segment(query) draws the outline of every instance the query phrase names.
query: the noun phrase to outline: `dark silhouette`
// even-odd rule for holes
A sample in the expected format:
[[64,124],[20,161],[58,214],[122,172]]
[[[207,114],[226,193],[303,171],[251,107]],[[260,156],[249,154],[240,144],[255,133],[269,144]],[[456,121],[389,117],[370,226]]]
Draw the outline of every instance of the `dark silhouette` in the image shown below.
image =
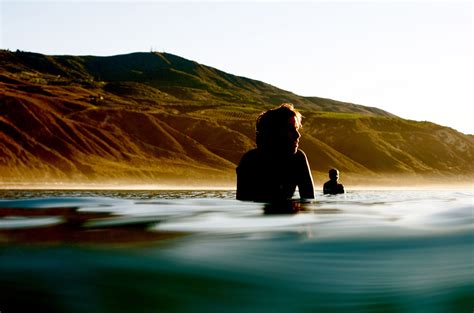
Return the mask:
[[292,104],[287,103],[263,113],[257,118],[256,127],[256,138],[257,148],[249,151],[243,156],[237,168],[237,199],[271,203],[283,202],[292,198],[297,186],[302,199],[314,199],[313,179],[305,153],[298,149],[300,134],[298,130],[301,126],[301,114],[295,110]]
[[330,180],[323,184],[323,193],[326,194],[341,194],[345,193],[344,187],[342,184],[338,183],[339,176],[339,172],[338,170],[333,168],[329,170],[329,176]]

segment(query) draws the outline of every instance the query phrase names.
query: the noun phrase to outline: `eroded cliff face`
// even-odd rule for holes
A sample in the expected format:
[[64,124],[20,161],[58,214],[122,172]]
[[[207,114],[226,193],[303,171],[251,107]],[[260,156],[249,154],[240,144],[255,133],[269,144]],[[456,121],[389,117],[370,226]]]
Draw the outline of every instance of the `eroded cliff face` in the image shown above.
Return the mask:
[[324,173],[331,167],[337,167],[346,175],[420,175],[444,177],[467,176],[474,174],[474,137],[432,123],[403,120],[381,110],[319,98],[304,98],[263,83],[231,75],[172,55],[138,54],[106,58],[84,57],[57,57],[2,51],[0,59],[0,179],[2,183],[25,181],[45,182],[50,181],[110,181],[195,183],[200,182],[232,182],[235,178],[235,168],[242,154],[254,146],[254,120],[262,110],[283,102],[293,102],[304,114],[301,145],[308,157],[314,171]]

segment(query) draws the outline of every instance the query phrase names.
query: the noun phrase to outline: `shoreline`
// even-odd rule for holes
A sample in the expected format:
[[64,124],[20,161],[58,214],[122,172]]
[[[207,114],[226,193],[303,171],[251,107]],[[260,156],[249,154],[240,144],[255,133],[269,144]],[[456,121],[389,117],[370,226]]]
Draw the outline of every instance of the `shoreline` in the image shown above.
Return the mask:
[[[0,191],[18,190],[47,191],[138,191],[225,191],[235,191],[235,186],[187,186],[143,185],[130,185],[122,186],[102,184],[0,184]],[[411,184],[394,186],[390,184],[385,185],[357,184],[345,184],[346,192],[357,191],[409,190],[454,190],[465,190],[474,191],[474,184],[464,183],[452,183],[450,184],[430,183],[424,184]],[[313,189],[322,192],[322,187]]]
[[[38,179],[34,180],[0,180],[0,190],[84,190],[153,191],[232,191],[236,189],[236,178],[206,179],[202,177],[196,177],[195,180],[174,178],[170,179],[143,180],[135,179],[106,179],[91,181],[82,180],[74,181],[68,179],[64,180],[48,180],[42,181]],[[345,186],[346,191],[367,190],[467,190],[474,191],[474,175],[467,175],[405,175],[382,173],[372,176],[368,176],[357,173],[343,173],[340,178],[340,182]],[[323,184],[328,180],[327,173],[313,171],[314,191],[322,191]]]

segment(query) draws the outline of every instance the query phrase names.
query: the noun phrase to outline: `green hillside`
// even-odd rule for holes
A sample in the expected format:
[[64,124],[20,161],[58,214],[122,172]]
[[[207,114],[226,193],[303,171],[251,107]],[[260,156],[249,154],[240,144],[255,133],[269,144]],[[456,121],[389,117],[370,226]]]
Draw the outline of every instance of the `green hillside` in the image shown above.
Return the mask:
[[124,182],[162,184],[221,184],[232,185],[235,178],[235,167],[243,153],[254,146],[254,124],[256,116],[263,110],[285,102],[292,102],[304,115],[301,146],[308,156],[317,182],[324,180],[329,167],[338,167],[347,179],[364,177],[368,180],[390,176],[464,180],[472,178],[474,171],[474,138],[449,128],[426,122],[417,122],[401,119],[380,109],[315,97],[302,97],[261,82],[233,75],[167,53],[137,53],[108,57],[80,56],[49,56],[25,52],[0,51],[0,182],[4,184],[19,182]]

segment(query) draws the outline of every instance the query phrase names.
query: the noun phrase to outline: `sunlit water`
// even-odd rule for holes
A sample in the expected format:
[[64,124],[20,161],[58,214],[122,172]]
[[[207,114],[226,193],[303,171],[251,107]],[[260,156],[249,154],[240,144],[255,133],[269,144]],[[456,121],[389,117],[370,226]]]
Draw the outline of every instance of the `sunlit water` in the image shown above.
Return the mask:
[[0,312],[314,312],[474,312],[474,298],[473,191],[356,191],[336,196],[317,195],[316,201],[300,205],[304,210],[295,214],[264,214],[264,205],[235,201],[235,192],[215,191],[62,191],[2,191],[0,197]]

